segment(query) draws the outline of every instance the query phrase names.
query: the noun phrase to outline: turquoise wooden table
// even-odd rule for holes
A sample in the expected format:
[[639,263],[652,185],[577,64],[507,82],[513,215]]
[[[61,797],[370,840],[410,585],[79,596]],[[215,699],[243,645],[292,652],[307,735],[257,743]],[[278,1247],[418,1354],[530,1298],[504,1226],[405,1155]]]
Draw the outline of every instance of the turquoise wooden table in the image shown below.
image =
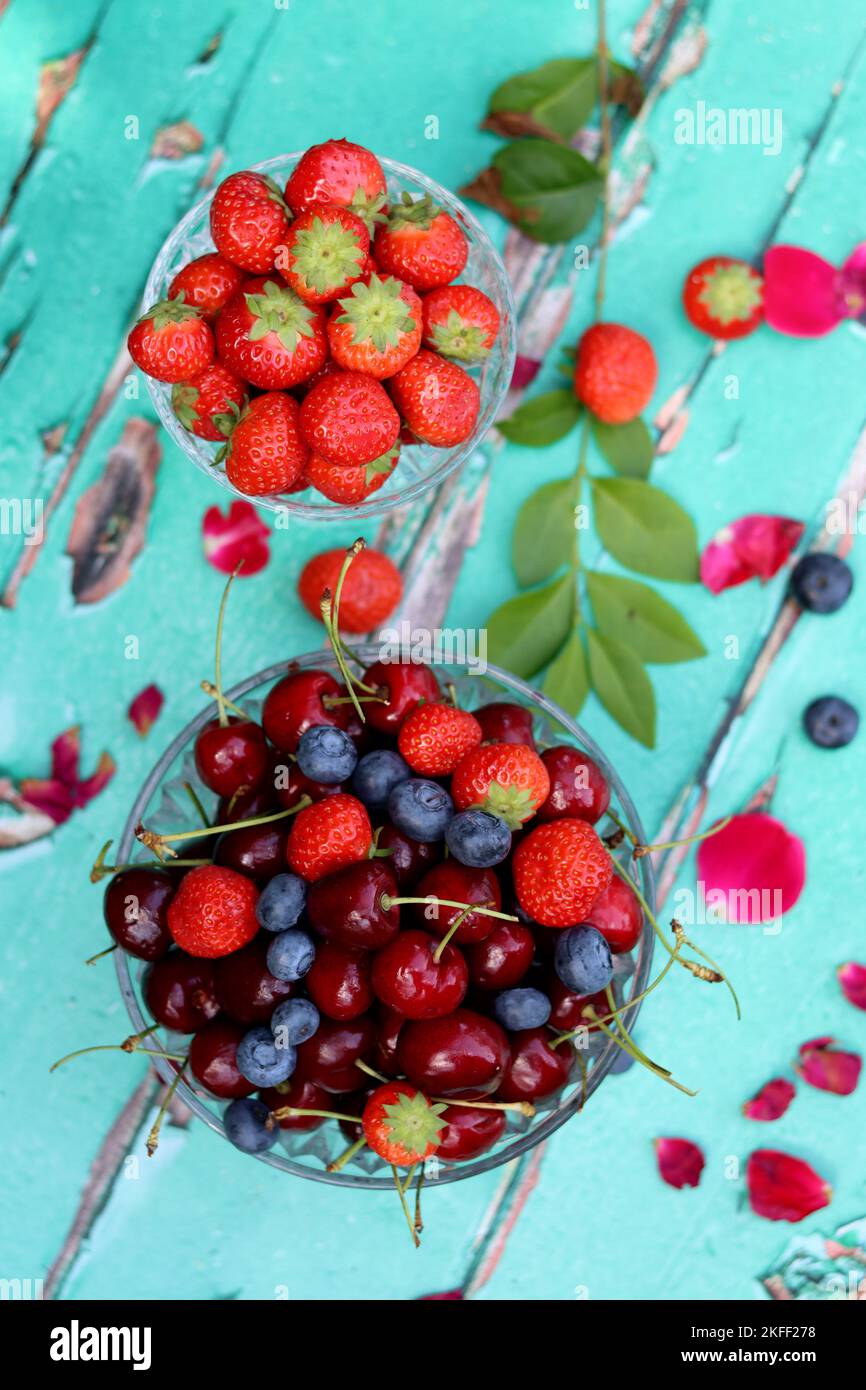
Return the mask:
[[[2,852],[3,1278],[46,1279],[46,1297],[406,1299],[460,1287],[481,1299],[754,1298],[792,1233],[830,1232],[866,1214],[866,1131],[863,1090],[845,1099],[802,1086],[794,1107],[772,1127],[745,1120],[740,1106],[811,1037],[833,1034],[856,1052],[866,1048],[866,1017],[844,1002],[834,975],[841,961],[864,958],[862,818],[866,740],[829,755],[807,742],[798,723],[807,701],[830,690],[866,703],[862,545],[854,545],[855,598],[833,618],[801,621],[768,662],[765,644],[783,601],[785,577],[712,596],[699,585],[678,588],[677,600],[709,650],[704,660],[654,670],[661,717],[656,751],[639,748],[590,699],[581,718],[621,772],[652,832],[696,774],[730,705],[760,658],[760,687],[713,764],[706,819],[737,810],[777,771],[773,810],[807,843],[807,889],[775,933],[745,926],[696,928],[697,939],[724,961],[742,996],[744,1019],[736,1023],[726,994],[675,974],[641,1013],[638,1039],[700,1092],[690,1100],[636,1068],[610,1081],[531,1163],[430,1192],[422,1252],[403,1240],[392,1194],[351,1194],[288,1178],[240,1155],[196,1123],[169,1125],[153,1162],[142,1153],[157,1090],[141,1059],[106,1053],[48,1075],[51,1060],[76,1046],[118,1040],[129,1030],[110,961],[82,964],[103,942],[99,894],[87,872],[103,840],[119,833],[131,800],[158,753],[202,704],[197,682],[210,671],[212,622],[223,580],[202,555],[201,516],[221,496],[163,437],[150,512],[125,583],[83,588],[67,550],[76,508],[135,418],[155,418],[121,348],[150,264],[170,227],[217,173],[343,133],[457,188],[488,162],[495,138],[476,129],[491,90],[508,75],[557,56],[592,52],[594,8],[561,0],[443,0],[436,6],[219,0],[212,4],[119,0],[0,0],[0,279],[0,495],[45,500],[45,538],[29,545],[4,522],[0,763],[9,779],[46,775],[51,738],[79,723],[86,772],[106,748],[118,765],[108,789],[51,834]],[[661,364],[655,409],[681,388],[689,419],[679,445],[657,461],[654,478],[695,516],[701,543],[744,511],[782,513],[815,525],[844,476],[863,477],[866,331],[850,321],[822,340],[800,342],[763,330],[718,358],[682,317],[678,291],[688,267],[713,251],[754,258],[770,240],[798,242],[839,264],[866,232],[866,64],[858,9],[843,0],[684,5],[674,0],[611,0],[607,27],[614,56],[649,65],[653,95],[617,167],[631,208],[611,248],[606,313],[651,337]],[[540,452],[511,445],[497,451],[488,484],[471,468],[457,491],[382,536],[404,568],[413,612],[424,608],[429,529],[463,561],[455,580],[430,589],[428,614],[476,629],[515,588],[508,543],[516,507],[538,484],[574,469],[574,440]],[[341,528],[296,527],[273,535],[271,564],[235,586],[224,664],[236,678],[322,641],[293,592],[306,556],[354,537]],[[764,1142],[809,1159],[834,1186],[833,1204],[795,1229],[759,1219],[745,1205],[741,1163]],[[676,112],[697,104],[781,111],[782,148],[679,144]],[[700,1187],[677,1192],[659,1181],[651,1141],[662,1134],[693,1138],[708,1156]],[[167,703],[150,736],[140,739],[125,715],[131,697],[155,680]],[[561,343],[572,343],[591,315],[592,275],[574,276]],[[482,209],[484,224],[504,246],[505,224]],[[693,856],[673,887],[695,888]],[[553,353],[537,387],[556,385]],[[181,124],[180,150],[164,134]]]

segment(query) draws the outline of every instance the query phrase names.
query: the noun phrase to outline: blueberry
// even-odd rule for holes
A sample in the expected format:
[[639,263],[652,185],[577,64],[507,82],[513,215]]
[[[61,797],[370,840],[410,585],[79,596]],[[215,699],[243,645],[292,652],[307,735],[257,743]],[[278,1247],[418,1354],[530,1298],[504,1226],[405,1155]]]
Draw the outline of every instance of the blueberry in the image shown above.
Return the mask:
[[419,842],[429,843],[441,840],[454,813],[453,803],[447,791],[436,783],[425,779],[409,778],[393,788],[388,799],[388,813],[391,820],[402,833]]
[[810,703],[803,714],[803,722],[809,738],[820,747],[833,749],[845,746],[853,740],[857,733],[859,725],[859,714],[855,707],[842,698],[834,696],[826,696],[817,699]]
[[278,874],[268,882],[260,894],[255,909],[257,919],[261,927],[270,932],[277,933],[283,932],[296,925],[305,907],[306,895],[306,884],[303,879],[292,873]]
[[319,1011],[310,1000],[302,998],[284,1000],[272,1014],[270,1028],[279,1048],[288,1045],[298,1045],[312,1037],[317,1031],[320,1021]]
[[539,990],[530,987],[507,989],[496,996],[493,1007],[493,1014],[502,1027],[514,1031],[518,1031],[543,1027],[548,1020],[551,1010],[550,1000]]
[[301,735],[296,754],[297,764],[301,772],[311,780],[328,785],[341,783],[351,776],[355,769],[358,759],[357,750],[352,740],[344,730],[330,725],[315,725],[310,727]]
[[794,597],[803,609],[822,614],[834,612],[846,602],[853,585],[853,575],[845,561],[832,553],[816,552],[804,556],[796,565],[791,575],[790,586]]
[[249,1098],[241,1098],[233,1101],[227,1108],[223,1116],[223,1122],[227,1138],[241,1151],[252,1154],[263,1153],[272,1147],[279,1133],[278,1125],[269,1130],[266,1123],[271,1113],[266,1105],[260,1101]]
[[259,1087],[271,1087],[284,1082],[293,1073],[296,1063],[296,1049],[292,1046],[279,1047],[269,1027],[260,1024],[250,1029],[237,1045],[236,1062],[238,1069],[247,1080]]
[[502,862],[509,854],[512,839],[511,832],[505,822],[493,815],[480,809],[469,809],[458,813],[451,819],[445,834],[446,844],[451,854],[461,863],[470,867],[481,868],[492,867]]
[[383,748],[373,750],[362,757],[356,767],[352,783],[352,791],[369,810],[380,810],[386,807],[392,790],[399,784],[410,778],[411,772],[405,761],[397,752],[390,749]]
[[568,928],[560,933],[556,943],[554,963],[556,974],[569,990],[579,995],[593,994],[606,988],[613,976],[613,964],[610,948],[602,933],[594,927],[585,924]]
[[276,978],[286,981],[292,981],[302,978],[310,969],[315,958],[315,945],[306,933],[298,929],[290,929],[276,935],[268,948],[266,958],[267,968]]

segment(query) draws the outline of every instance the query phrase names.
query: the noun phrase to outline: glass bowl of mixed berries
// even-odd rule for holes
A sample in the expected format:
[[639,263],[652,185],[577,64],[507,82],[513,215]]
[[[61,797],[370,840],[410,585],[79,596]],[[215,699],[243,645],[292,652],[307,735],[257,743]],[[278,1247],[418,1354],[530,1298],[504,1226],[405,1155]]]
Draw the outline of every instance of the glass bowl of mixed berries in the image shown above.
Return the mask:
[[280,156],[229,176],[182,219],[161,249],[149,276],[140,318],[129,336],[130,355],[145,374],[158,417],[183,453],[227,490],[301,518],[370,517],[412,500],[442,481],[466,459],[492,425],[510,383],[515,354],[515,313],[503,263],[484,230],[460,200],[421,173],[345,140],[331,140],[306,151]]

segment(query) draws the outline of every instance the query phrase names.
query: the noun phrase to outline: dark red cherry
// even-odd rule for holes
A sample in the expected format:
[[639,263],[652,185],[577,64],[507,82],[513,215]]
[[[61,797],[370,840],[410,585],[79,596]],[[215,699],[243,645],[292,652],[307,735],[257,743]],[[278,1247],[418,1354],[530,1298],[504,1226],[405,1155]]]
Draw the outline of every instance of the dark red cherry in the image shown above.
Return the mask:
[[277,821],[267,824],[243,827],[229,832],[219,837],[214,853],[214,862],[234,870],[260,883],[264,883],[278,873],[285,871],[289,821]]
[[380,1004],[376,1011],[377,1033],[377,1041],[373,1064],[375,1069],[389,1076],[399,1076],[400,1068],[397,1059],[397,1047],[400,1032],[406,1020],[403,1015]]
[[[300,1109],[333,1109],[330,1096],[310,1081],[297,1079],[294,1075],[279,1087],[267,1088],[259,1092],[259,1098],[272,1112],[286,1106]],[[309,1131],[317,1128],[325,1122],[321,1116],[282,1117],[277,1122],[279,1129],[286,1130]]]
[[275,794],[278,805],[287,809],[295,808],[302,796],[308,796],[314,802],[321,800],[325,797],[339,793],[345,789],[342,783],[328,784],[315,782],[305,776],[294,762],[288,762],[284,759],[282,763],[278,761],[275,767]]
[[228,1019],[218,1018],[209,1023],[194,1035],[190,1046],[189,1055],[190,1068],[195,1078],[210,1091],[221,1098],[233,1099],[250,1095],[256,1088],[243,1077],[238,1069],[236,1059],[237,1047],[247,1030],[244,1026]]
[[552,969],[538,986],[551,1002],[551,1013],[548,1021],[551,1027],[561,1031],[570,1031],[582,1025],[589,1031],[595,1031],[598,1026],[583,1017],[583,1010],[591,1005],[599,1017],[606,1018],[610,1012],[610,1007],[604,991],[587,996],[578,995],[570,991]]
[[307,898],[307,913],[311,924],[326,940],[351,948],[378,950],[392,940],[398,933],[400,924],[400,908],[395,906],[385,911],[381,903],[385,896],[396,897],[398,891],[395,877],[386,859],[359,862],[318,880],[309,887]]
[[[428,897],[455,902],[487,906],[498,912],[501,906],[501,892],[498,878],[493,870],[468,867],[451,858],[436,865],[425,874],[415,887],[413,896]],[[444,937],[464,909],[444,906],[436,902],[413,905],[413,913],[419,925],[439,938]],[[483,914],[469,913],[458,927],[452,941],[462,945],[484,940],[492,931],[498,919]]]
[[371,955],[367,952],[326,941],[318,944],[314,962],[305,979],[307,992],[322,1014],[331,1019],[342,1021],[349,1021],[358,1018],[370,1008],[374,998],[371,980]]
[[469,974],[466,962],[461,952],[451,944],[446,945],[438,962],[433,958],[440,942],[424,931],[409,929],[401,932],[386,946],[375,955],[372,966],[372,985],[375,993],[383,1004],[410,1019],[435,1019],[452,1012],[462,1002],[467,990]]
[[377,843],[379,849],[392,851],[387,855],[387,862],[395,875],[399,889],[406,891],[413,887],[426,870],[440,860],[442,852],[442,842],[424,843],[411,839],[390,822],[381,827]]
[[276,748],[285,753],[295,753],[302,734],[311,726],[326,724],[344,727],[346,705],[325,706],[324,700],[340,695],[340,689],[335,679],[326,671],[294,671],[281,679],[272,689],[266,698],[262,715],[265,733]]
[[368,1078],[355,1064],[358,1059],[367,1060],[374,1048],[377,1036],[375,1022],[372,1016],[368,1014],[349,1022],[339,1022],[323,1017],[315,1035],[298,1047],[298,1059],[294,1078],[309,1080],[325,1091],[336,1094],[359,1090],[359,1079],[365,1086]]
[[152,1016],[167,1028],[180,1033],[194,1033],[218,1015],[220,1006],[215,994],[213,962],[207,960],[194,958],[179,950],[173,950],[148,967],[144,980],[143,989],[144,1000]]
[[407,1022],[401,1032],[397,1048],[398,1061],[409,1080],[428,1094],[478,1099],[495,1090],[503,1076],[510,1057],[507,1035],[494,1020],[462,1007],[442,1018]]
[[386,663],[379,660],[367,669],[363,678],[364,684],[376,687],[384,692],[388,703],[371,702],[365,705],[365,716],[370,725],[379,732],[396,735],[404,719],[423,700],[426,704],[441,701],[441,692],[438,682],[430,667],[419,663],[405,662]]
[[106,886],[103,902],[104,919],[113,938],[129,953],[143,960],[154,961],[162,957],[173,943],[167,924],[167,909],[177,885],[168,874],[158,870],[142,868],[125,869],[114,876]]
[[558,746],[544,750],[541,756],[550,777],[550,792],[536,813],[537,821],[547,821],[566,817],[580,819],[594,824],[608,808],[610,797],[609,785],[597,765],[587,754],[572,746]]
[[531,1101],[553,1094],[568,1081],[573,1053],[566,1043],[555,1049],[550,1046],[551,1035],[545,1027],[513,1033],[509,1061],[497,1095],[504,1101]]
[[256,788],[265,779],[270,767],[270,754],[262,727],[255,722],[231,716],[224,726],[215,718],[202,728],[195,740],[195,762],[198,773],[205,785],[222,797],[231,797],[238,790]]
[[493,928],[485,939],[466,948],[466,957],[471,983],[478,988],[487,991],[501,990],[513,987],[523,979],[532,963],[535,950],[535,941],[529,928],[519,922],[495,921]]
[[451,1106],[442,1112],[441,1118],[447,1122],[447,1128],[440,1132],[436,1158],[448,1161],[457,1162],[475,1157],[488,1150],[503,1133],[506,1123],[506,1115],[504,1111]]
[[643,913],[635,892],[615,873],[609,885],[598,898],[586,916],[586,922],[597,927],[607,941],[613,953],[618,954],[630,951],[635,947],[640,937],[643,926]]
[[525,707],[514,703],[504,702],[494,702],[472,711],[482,728],[483,741],[489,743],[523,744],[535,750],[531,711]]
[[268,947],[273,937],[270,933],[260,932],[249,944],[213,962],[214,984],[217,999],[223,1010],[234,1020],[247,1024],[268,1022],[277,1005],[291,996],[294,987],[291,982],[279,980],[268,971],[266,961]]
[[258,787],[240,791],[232,797],[221,798],[214,823],[222,825],[266,815],[280,809],[274,790],[270,783],[270,779],[266,778]]

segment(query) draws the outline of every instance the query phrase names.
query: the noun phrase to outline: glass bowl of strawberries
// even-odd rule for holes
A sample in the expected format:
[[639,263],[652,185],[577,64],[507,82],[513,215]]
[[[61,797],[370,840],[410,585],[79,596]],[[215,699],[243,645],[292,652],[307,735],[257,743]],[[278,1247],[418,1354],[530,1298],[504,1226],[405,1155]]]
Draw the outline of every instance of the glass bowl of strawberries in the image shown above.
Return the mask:
[[149,274],[140,317],[129,336],[130,355],[143,371],[159,419],[183,453],[221,486],[264,507],[308,519],[364,518],[413,501],[448,477],[475,449],[492,425],[510,384],[515,357],[516,323],[510,284],[500,257],[483,228],[459,199],[420,172],[341,139],[284,155],[231,175],[190,210],[166,240]]

